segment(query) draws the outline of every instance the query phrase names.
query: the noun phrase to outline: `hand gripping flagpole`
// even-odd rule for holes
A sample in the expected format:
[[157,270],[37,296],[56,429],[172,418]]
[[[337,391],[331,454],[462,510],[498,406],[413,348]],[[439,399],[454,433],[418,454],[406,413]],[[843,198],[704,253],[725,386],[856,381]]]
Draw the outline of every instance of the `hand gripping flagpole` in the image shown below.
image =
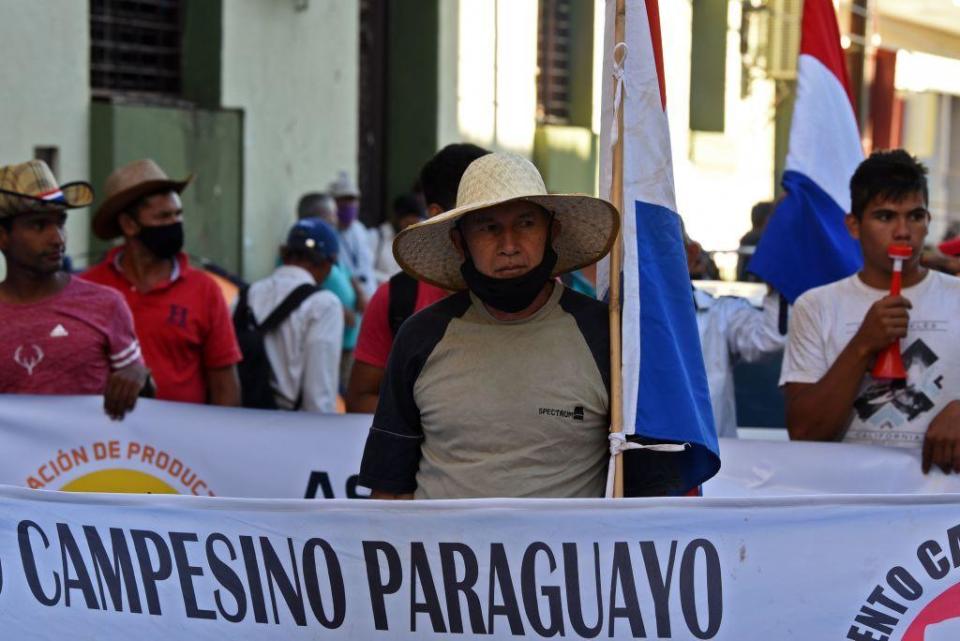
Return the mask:
[[[623,227],[623,130],[624,63],[628,49],[624,43],[625,33],[625,0],[616,0],[614,31],[613,72],[614,93],[611,143],[613,147],[610,197],[620,217],[619,230],[610,255],[609,278],[609,304],[611,391],[610,405],[611,409],[611,449],[613,476],[612,496],[621,499],[624,495],[623,468],[623,457],[619,451],[614,453],[614,444],[623,438],[621,323],[622,304],[621,297],[621,276],[623,261],[622,231]],[[608,478],[607,496],[610,496],[610,479]]]

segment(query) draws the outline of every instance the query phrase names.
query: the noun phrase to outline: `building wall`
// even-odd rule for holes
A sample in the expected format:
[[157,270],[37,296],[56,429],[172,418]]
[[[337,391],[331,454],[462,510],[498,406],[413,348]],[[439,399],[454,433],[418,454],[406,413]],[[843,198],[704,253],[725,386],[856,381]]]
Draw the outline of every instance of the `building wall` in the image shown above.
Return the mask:
[[720,133],[692,131],[688,128],[690,91],[691,4],[686,2],[660,2],[667,92],[667,107],[670,121],[677,203],[689,234],[708,250],[721,251],[737,250],[739,238],[750,228],[751,206],[758,201],[773,198],[772,181],[774,156],[773,83],[763,80],[750,82],[750,95],[741,98],[741,67],[739,47],[740,2],[730,1],[728,15],[724,131]]
[[439,1],[438,65],[437,116],[437,139],[440,146],[461,141],[457,110],[458,99],[457,86],[459,40],[459,2],[452,0]]
[[424,163],[431,158],[437,149],[438,111],[435,107],[439,88],[438,73],[438,37],[440,5],[439,0],[392,0],[388,8],[387,51],[386,149],[386,192],[379,219],[384,220],[394,198],[399,195],[410,192]]
[[[6,124],[0,128],[0,166],[32,159],[36,146],[56,146],[59,151],[58,179],[64,182],[89,179],[88,125],[90,101],[88,3],[74,0],[46,0],[42,2],[25,2],[21,0],[0,0],[0,41],[5,59],[0,68],[0,84],[3,88],[0,116]],[[75,210],[67,217],[68,253],[82,256],[87,250],[89,231],[89,213],[85,210]],[[0,256],[0,273],[3,260]]]
[[439,19],[441,33],[438,44],[440,50],[438,74],[438,146],[465,141],[493,149],[511,151],[529,157],[533,154],[536,110],[537,35],[537,0],[441,0]]
[[224,0],[222,95],[223,106],[244,110],[243,237],[244,260],[243,274],[247,279],[265,276],[275,264],[277,248],[295,217],[296,202],[305,191],[324,190],[339,170],[345,170],[356,179],[358,107],[357,103],[359,10],[356,0],[301,0],[295,1]]
[[599,130],[593,127],[600,124],[594,106],[599,86],[596,76],[601,73],[602,59],[594,59],[599,52],[602,56],[603,16],[596,13],[602,4],[587,0],[574,0],[570,5],[570,21],[569,48],[571,64],[569,70],[569,117],[564,126],[541,124],[536,129],[533,159],[540,170],[548,191],[556,193],[578,193],[597,194],[597,187]]
[[[135,160],[147,157],[154,159],[172,178],[179,180],[192,174],[195,178],[182,194],[187,252],[193,257],[211,261],[232,272],[237,272],[242,264],[240,232],[242,169],[242,115],[239,111],[189,109],[96,102],[91,108],[91,177],[96,185],[103,185],[107,177],[115,168]],[[109,244],[91,237],[92,259],[96,261]]]

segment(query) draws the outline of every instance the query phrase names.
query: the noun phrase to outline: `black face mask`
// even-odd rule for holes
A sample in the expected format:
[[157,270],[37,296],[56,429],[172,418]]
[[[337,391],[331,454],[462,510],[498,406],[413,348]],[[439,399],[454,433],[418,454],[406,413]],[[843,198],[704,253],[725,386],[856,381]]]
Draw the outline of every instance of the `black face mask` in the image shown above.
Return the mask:
[[462,275],[469,289],[483,302],[493,308],[508,313],[516,313],[529,307],[548,281],[557,262],[558,257],[549,240],[546,245],[543,258],[540,264],[525,274],[510,278],[494,278],[483,274],[478,271],[469,253],[460,269]]
[[182,221],[162,226],[142,226],[137,236],[141,243],[153,254],[158,258],[165,259],[173,258],[182,249],[184,241],[184,234]]

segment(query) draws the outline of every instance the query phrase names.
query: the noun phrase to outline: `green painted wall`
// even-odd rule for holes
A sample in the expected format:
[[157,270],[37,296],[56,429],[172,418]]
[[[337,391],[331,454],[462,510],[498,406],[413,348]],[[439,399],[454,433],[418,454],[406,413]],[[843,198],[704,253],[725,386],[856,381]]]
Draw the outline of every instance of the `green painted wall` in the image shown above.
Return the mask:
[[775,140],[774,173],[773,179],[774,183],[774,193],[777,198],[783,193],[781,182],[785,167],[788,150],[790,130],[791,126],[796,94],[796,80],[783,83],[778,83],[775,116]]
[[541,172],[548,192],[555,193],[584,193],[592,195],[596,193],[596,173],[598,158],[598,137],[588,128],[550,125],[538,127],[535,135],[533,160]]
[[594,19],[594,5],[592,0],[571,0],[570,8],[571,39],[569,49],[570,58],[569,77],[569,96],[570,102],[569,125],[591,128],[593,107]]
[[[182,194],[186,235],[186,247],[191,256],[209,259],[238,274],[242,269],[241,228],[243,165],[243,113],[235,110],[225,111],[194,110],[94,103],[91,108],[91,179],[101,199],[105,179],[114,168],[131,161],[148,157],[153,158],[171,177],[180,178],[193,173],[195,178]],[[103,250],[110,244],[91,238],[91,251]]]
[[692,0],[690,96],[689,128],[695,131],[724,132],[728,0]]
[[598,155],[598,138],[591,129],[593,114],[594,7],[592,0],[572,0],[570,4],[569,81],[569,122],[567,126],[551,125],[538,125],[534,137],[533,160],[541,172],[549,193],[577,193],[596,194]]
[[221,107],[221,81],[223,38],[223,0],[202,0],[183,3],[182,74],[182,97],[203,108],[214,109]]
[[385,164],[386,168],[384,215],[395,196],[408,191],[418,176],[421,166],[437,151],[438,105],[439,0],[390,0],[387,22],[387,75]]

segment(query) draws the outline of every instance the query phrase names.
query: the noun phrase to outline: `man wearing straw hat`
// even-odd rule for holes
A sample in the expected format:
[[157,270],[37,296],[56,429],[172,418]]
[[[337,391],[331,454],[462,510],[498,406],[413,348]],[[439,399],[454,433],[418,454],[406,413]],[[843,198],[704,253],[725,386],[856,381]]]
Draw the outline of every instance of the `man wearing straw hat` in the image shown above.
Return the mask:
[[153,372],[159,399],[230,406],[240,404],[240,389],[235,366],[241,358],[227,304],[215,281],[203,272],[192,268],[183,252],[183,211],[179,195],[192,179],[173,180],[151,159],[132,162],[117,169],[107,178],[105,199],[96,211],[93,221],[93,231],[100,239],[109,240],[122,235],[125,243],[110,251],[104,261],[86,273],[84,278],[116,289],[123,295],[132,311],[146,362]]
[[88,183],[76,182],[59,186],[45,162],[35,160],[0,168],[0,248],[6,263],[6,277],[0,284],[0,314],[5,328],[0,335],[0,393],[53,394],[103,394],[105,412],[116,421],[132,410],[149,374],[143,364],[130,312],[122,298],[110,289],[74,278],[64,270],[66,209],[85,207],[93,200],[93,191]]
[[372,489],[374,498],[559,497],[600,497],[603,493],[608,455],[609,399],[609,338],[607,305],[564,288],[554,277],[596,262],[608,252],[616,236],[619,220],[612,204],[584,195],[548,195],[537,169],[528,161],[512,154],[494,153],[475,160],[465,171],[459,187],[456,208],[403,230],[394,241],[394,253],[403,270],[421,280],[456,293],[410,317],[396,336],[361,466],[360,483]]

